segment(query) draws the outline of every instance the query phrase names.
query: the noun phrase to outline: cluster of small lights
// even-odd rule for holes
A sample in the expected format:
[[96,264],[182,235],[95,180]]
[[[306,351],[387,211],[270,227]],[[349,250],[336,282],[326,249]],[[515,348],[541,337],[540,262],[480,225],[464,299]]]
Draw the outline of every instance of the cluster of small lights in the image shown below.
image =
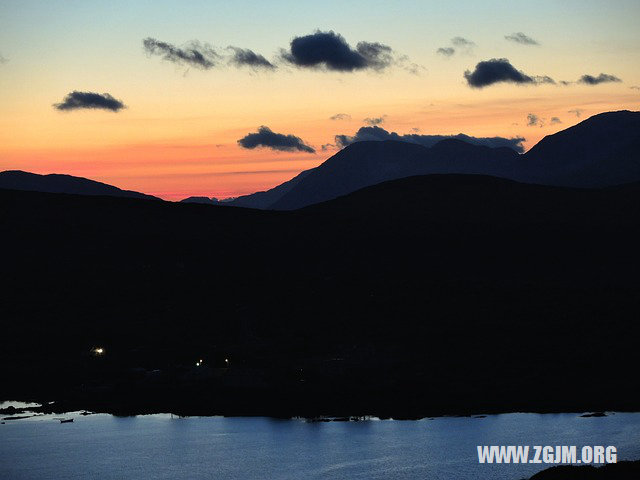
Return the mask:
[[104,353],[104,349],[100,347],[98,347],[93,349],[93,353],[96,355],[103,355]]
[[[196,361],[196,366],[198,367],[203,365],[204,361],[203,359],[198,359],[200,360]],[[227,358],[225,358],[224,362],[227,367],[229,366],[229,359]]]

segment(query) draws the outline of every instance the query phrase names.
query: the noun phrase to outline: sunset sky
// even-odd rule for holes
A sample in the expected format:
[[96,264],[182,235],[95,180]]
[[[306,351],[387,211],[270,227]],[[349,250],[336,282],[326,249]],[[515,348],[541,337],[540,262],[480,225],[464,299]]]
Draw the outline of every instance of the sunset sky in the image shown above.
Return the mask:
[[[475,1],[436,2],[426,1],[157,1],[64,1],[0,0],[0,170],[18,169],[39,173],[63,173],[81,176],[175,201],[193,195],[223,198],[270,188],[321,162],[337,151],[336,135],[352,135],[368,123],[398,134],[443,135],[462,133],[477,137],[524,137],[525,150],[547,135],[568,127],[596,113],[621,109],[640,110],[640,3],[636,0],[599,1],[579,0],[523,2]],[[297,136],[307,149],[245,148],[237,142],[263,126],[279,134]],[[106,108],[82,108],[64,101],[73,91],[108,94],[114,103]],[[335,53],[316,50],[326,41],[345,42],[350,65],[321,60]],[[498,67],[512,66],[502,81],[489,78]],[[307,54],[320,55],[317,63],[304,63]],[[233,56],[250,50],[256,57]],[[478,63],[507,58],[507,63]]]

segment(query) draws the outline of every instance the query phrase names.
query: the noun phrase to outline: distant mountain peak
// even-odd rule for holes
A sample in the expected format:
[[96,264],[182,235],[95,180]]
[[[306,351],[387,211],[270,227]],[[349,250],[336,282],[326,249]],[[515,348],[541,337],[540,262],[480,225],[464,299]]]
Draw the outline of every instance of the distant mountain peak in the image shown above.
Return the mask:
[[200,204],[219,205],[221,202],[217,199],[213,197],[211,198],[203,196],[191,196],[189,197],[184,199],[179,202],[184,203],[193,203]]

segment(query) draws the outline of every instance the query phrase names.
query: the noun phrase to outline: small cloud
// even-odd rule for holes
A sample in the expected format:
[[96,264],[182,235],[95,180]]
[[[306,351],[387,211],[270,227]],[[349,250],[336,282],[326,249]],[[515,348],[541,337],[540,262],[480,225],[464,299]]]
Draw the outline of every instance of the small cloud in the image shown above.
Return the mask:
[[315,149],[308,145],[300,138],[296,136],[277,133],[265,126],[261,126],[256,133],[250,133],[237,141],[240,146],[247,149],[252,149],[260,147],[269,148],[274,150],[291,152],[294,151],[300,151],[308,153],[315,153]]
[[566,113],[571,113],[575,115],[578,118],[582,116],[583,110],[581,109],[572,109],[574,110],[570,110]]
[[337,148],[335,144],[327,143],[328,144],[324,144],[321,146],[321,150],[324,151],[334,150]]
[[535,76],[533,77],[536,84],[551,84],[555,85],[556,83],[552,78],[546,75],[542,76]]
[[640,90],[640,86],[631,86],[628,88],[636,90]]
[[81,109],[102,109],[117,112],[126,107],[123,102],[106,93],[102,94],[91,92],[87,92],[73,91],[65,96],[61,103],[52,104],[54,108],[60,111],[69,111]]
[[464,48],[471,48],[475,46],[476,44],[472,41],[462,37],[458,36],[451,39],[451,43],[455,46],[456,46]]
[[[459,36],[458,36],[451,39],[451,44],[458,48],[460,50],[467,54],[471,53],[472,48],[476,45],[473,41],[467,39]],[[447,47],[441,47],[436,50],[436,53],[446,58],[452,57],[456,53],[457,49],[449,46]]]
[[623,81],[621,79],[613,75],[601,73],[596,77],[586,74],[580,77],[578,83],[589,85],[595,85],[603,83],[619,82]]
[[422,130],[418,127],[414,127],[410,130],[414,133],[418,133]]
[[504,38],[509,41],[517,43],[524,45],[541,45],[537,41],[521,32],[517,32],[510,35],[506,35]]
[[351,72],[359,70],[370,70],[381,71],[392,65],[395,61],[393,50],[389,46],[375,42],[359,42],[354,50],[342,36],[331,31],[325,32],[317,31],[312,34],[294,38],[290,43],[289,50],[283,51],[281,55],[284,60],[298,67],[303,68],[325,69],[330,71]]
[[379,117],[376,117],[372,118],[368,117],[363,120],[364,123],[370,126],[378,125],[383,124],[387,116],[386,114]]
[[277,67],[263,56],[252,51],[253,50],[230,46],[226,49],[233,51],[229,61],[232,64],[236,66],[248,66],[254,69],[262,69],[275,70]]
[[437,53],[444,56],[445,57],[450,57],[454,55],[456,50],[452,47],[442,47],[437,49],[436,53]]
[[473,72],[466,70],[464,76],[467,81],[468,85],[474,88],[481,88],[501,82],[525,85],[527,84],[534,85],[548,83],[552,84],[556,82],[550,77],[546,76],[530,76],[512,66],[507,58],[491,59],[486,61],[482,61],[477,64]]
[[556,124],[560,124],[564,123],[558,118],[560,117],[551,117],[550,122],[551,125]]
[[1,54],[0,55],[0,64],[4,64],[8,62],[8,59],[6,58]]
[[338,120],[351,120],[351,116],[349,114],[343,113],[338,113],[328,118],[331,120],[337,121]]
[[[546,124],[546,118],[542,118],[537,115],[531,113],[527,115],[527,125],[528,127],[532,127],[536,126],[541,128],[545,126]],[[553,117],[558,121],[554,122],[552,118],[551,123],[562,123],[557,117]]]
[[419,75],[427,70],[425,66],[410,61],[409,57],[405,55],[401,55],[395,60],[395,64],[402,68],[404,70],[413,75],[419,76]]
[[164,60],[183,65],[207,70],[214,67],[221,56],[209,45],[204,45],[197,41],[193,41],[183,47],[179,47],[149,37],[143,40],[143,46],[145,51],[150,55],[154,55],[161,56]]

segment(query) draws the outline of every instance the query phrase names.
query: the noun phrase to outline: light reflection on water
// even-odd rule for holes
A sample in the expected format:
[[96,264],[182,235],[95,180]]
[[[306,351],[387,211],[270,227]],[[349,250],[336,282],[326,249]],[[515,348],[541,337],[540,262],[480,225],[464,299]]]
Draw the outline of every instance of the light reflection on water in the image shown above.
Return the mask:
[[201,479],[221,478],[228,479],[405,479],[521,479],[543,469],[546,465],[480,465],[477,461],[476,445],[616,445],[620,460],[640,459],[640,414],[620,413],[601,418],[581,418],[576,414],[508,414],[489,416],[483,419],[446,417],[416,421],[382,421],[307,423],[302,420],[278,420],[266,418],[240,418],[206,417],[177,418],[167,414],[132,417],[116,417],[109,415],[80,416],[76,413],[63,415],[74,418],[74,423],[60,424],[55,414],[10,421],[0,426],[0,478],[16,479],[173,479],[178,478]]

